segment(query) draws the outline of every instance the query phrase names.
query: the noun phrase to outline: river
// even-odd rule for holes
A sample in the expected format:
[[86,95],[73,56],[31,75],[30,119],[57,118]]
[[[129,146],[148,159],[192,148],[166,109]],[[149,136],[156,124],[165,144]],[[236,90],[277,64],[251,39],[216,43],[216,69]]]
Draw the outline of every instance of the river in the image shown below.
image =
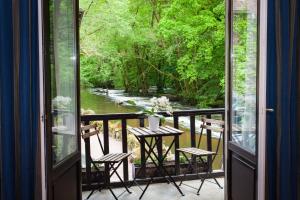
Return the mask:
[[[105,91],[101,89],[81,89],[81,108],[86,110],[88,109],[92,110],[97,114],[122,113],[131,113],[139,111],[141,107],[146,107],[150,106],[150,97],[139,97],[131,96],[127,94],[122,90],[111,90]],[[180,147],[188,147],[192,144],[190,143],[189,124],[189,117],[180,117],[179,120],[180,128],[186,132],[180,136]],[[174,110],[180,110],[197,109],[189,106],[184,106],[177,102],[171,102],[172,106]],[[214,168],[220,168],[222,165],[222,157],[221,155],[216,158],[214,165]],[[133,100],[137,103],[137,107],[129,106],[124,104],[120,105],[120,102],[124,102],[127,100]],[[138,126],[138,120],[128,120],[128,125],[133,126]],[[196,131],[199,131],[200,127],[200,121],[198,117],[196,120]],[[215,148],[217,143],[217,135],[213,135],[213,148]],[[206,148],[205,142],[206,138],[204,135],[201,147]],[[167,145],[171,143],[171,138],[166,138],[164,142]],[[167,124],[172,125],[172,121],[171,118],[167,120]],[[218,154],[222,154],[222,147],[220,153]]]

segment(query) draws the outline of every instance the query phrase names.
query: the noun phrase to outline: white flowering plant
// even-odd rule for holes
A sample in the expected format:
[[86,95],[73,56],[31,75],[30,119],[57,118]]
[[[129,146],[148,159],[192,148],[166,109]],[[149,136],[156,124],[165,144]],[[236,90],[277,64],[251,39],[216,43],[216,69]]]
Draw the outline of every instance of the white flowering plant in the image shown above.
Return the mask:
[[[173,109],[168,98],[165,96],[161,96],[160,98],[154,97],[150,99],[151,106],[143,109],[143,110],[137,113],[141,114],[142,113],[147,115],[148,116],[153,116],[158,117],[162,120],[164,121],[164,119],[165,119],[163,115],[158,114],[158,112],[163,111],[167,111],[165,112],[169,115],[172,115],[173,111]],[[126,102],[131,105],[136,105],[136,103],[134,101],[130,100]]]
[[52,101],[52,103],[53,109],[57,109],[61,110],[68,109],[70,107],[72,99],[69,97],[60,96],[56,96]]
[[166,114],[172,115],[173,111],[172,107],[168,98],[164,96],[163,96],[159,98],[155,97],[151,98],[150,100],[152,107],[150,109],[150,113],[148,114],[155,114],[157,112],[161,111],[165,111],[168,113]]

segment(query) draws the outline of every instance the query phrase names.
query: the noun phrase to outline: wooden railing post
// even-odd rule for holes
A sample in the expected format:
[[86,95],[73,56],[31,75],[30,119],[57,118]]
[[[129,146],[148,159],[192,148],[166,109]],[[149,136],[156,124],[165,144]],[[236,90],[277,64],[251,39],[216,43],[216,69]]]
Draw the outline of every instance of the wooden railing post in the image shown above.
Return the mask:
[[104,146],[104,154],[108,154],[109,152],[109,125],[108,120],[104,120],[103,123],[103,130]]
[[178,129],[179,127],[179,120],[178,116],[174,116],[173,118],[174,124],[174,128]]
[[195,128],[195,115],[191,115],[190,118],[190,126],[191,142],[191,147],[196,147],[196,143]]
[[[123,153],[128,153],[127,135],[127,123],[126,119],[122,119],[122,145]],[[123,163],[123,175],[124,181],[128,181],[128,161],[126,158]]]
[[[207,129],[207,149],[208,151],[212,151],[212,135],[211,130]],[[212,171],[212,156],[208,156],[208,162],[207,160],[209,168],[209,169],[207,170]],[[208,114],[206,117],[209,119],[211,119],[211,114]],[[212,125],[209,123],[207,123],[207,125]]]
[[[177,134],[175,137],[175,173],[177,176],[180,172],[180,156],[178,151],[176,150],[180,148],[179,143],[179,137]],[[177,128],[178,130],[179,126],[179,121],[178,116],[174,116],[173,118],[174,128]]]
[[[103,132],[104,148],[104,155],[108,154],[109,152],[109,125],[108,120],[103,120]],[[108,183],[110,182],[109,175],[110,171],[109,173],[109,165],[107,164],[105,164],[105,175],[106,179],[105,182]]]
[[143,117],[139,118],[139,125],[140,127],[144,127],[145,125],[145,119],[146,118]]
[[[208,151],[212,151],[212,135],[211,130],[208,129],[207,132],[207,149]],[[210,114],[206,116],[208,117],[206,118],[211,119],[211,115]],[[212,125],[209,123],[207,123],[207,125]]]
[[[191,143],[191,147],[196,147],[196,138],[195,123],[195,115],[190,115],[190,131]],[[192,158],[192,162],[196,164],[196,156],[193,155]]]

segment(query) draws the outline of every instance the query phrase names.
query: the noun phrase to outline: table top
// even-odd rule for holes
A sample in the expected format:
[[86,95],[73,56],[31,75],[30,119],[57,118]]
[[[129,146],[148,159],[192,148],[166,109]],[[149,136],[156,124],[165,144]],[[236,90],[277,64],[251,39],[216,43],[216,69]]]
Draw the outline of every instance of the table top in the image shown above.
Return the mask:
[[156,131],[152,131],[147,127],[141,127],[133,128],[129,128],[128,131],[135,135],[137,137],[148,137],[165,136],[173,136],[180,135],[184,132],[180,130],[169,126],[160,126],[158,130]]

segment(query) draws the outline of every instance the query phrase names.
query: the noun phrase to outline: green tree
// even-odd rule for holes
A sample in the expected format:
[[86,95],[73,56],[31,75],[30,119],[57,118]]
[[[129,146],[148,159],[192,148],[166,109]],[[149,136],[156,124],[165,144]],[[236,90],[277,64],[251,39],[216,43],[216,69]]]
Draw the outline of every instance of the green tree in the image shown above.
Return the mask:
[[101,1],[87,0],[81,0],[80,5],[84,12],[81,25],[81,70],[82,84],[91,87],[110,87],[123,88],[128,92],[144,95],[148,95],[148,89],[152,86],[157,86],[158,92],[162,93],[164,88],[169,88],[183,101],[201,107],[224,106],[224,86],[225,44],[224,40],[225,28],[225,9],[223,0],[120,0]]

